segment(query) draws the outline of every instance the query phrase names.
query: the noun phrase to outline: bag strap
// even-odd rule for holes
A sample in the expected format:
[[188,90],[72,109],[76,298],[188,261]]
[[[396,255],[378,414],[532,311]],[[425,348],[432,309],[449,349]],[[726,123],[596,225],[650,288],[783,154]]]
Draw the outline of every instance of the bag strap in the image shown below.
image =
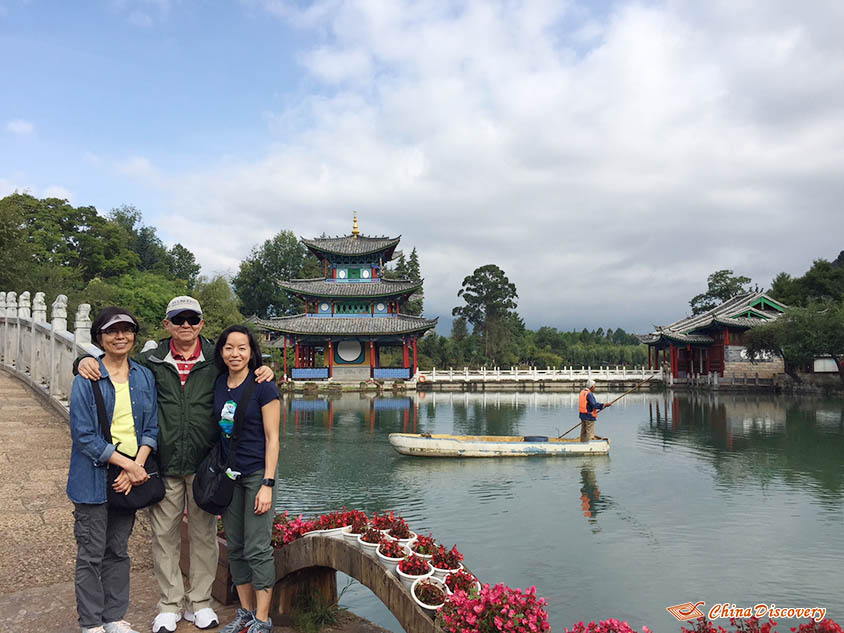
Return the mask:
[[233,427],[232,438],[226,466],[230,469],[235,463],[236,454],[239,443],[242,427],[244,419],[255,389],[255,381],[254,372],[250,372],[245,379],[247,383],[244,391],[236,407]]
[[110,425],[107,421],[107,415],[103,396],[99,385],[99,381],[91,381],[92,388],[96,406],[98,418],[103,434],[104,438],[108,443],[112,443],[112,438],[110,430]]

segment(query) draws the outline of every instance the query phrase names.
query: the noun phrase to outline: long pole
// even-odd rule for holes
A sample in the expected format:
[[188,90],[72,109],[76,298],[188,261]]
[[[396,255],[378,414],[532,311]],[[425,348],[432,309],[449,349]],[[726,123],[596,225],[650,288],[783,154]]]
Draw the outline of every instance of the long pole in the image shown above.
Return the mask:
[[[631,389],[621,395],[606,405],[605,404],[605,408],[613,404],[625,396],[628,395],[649,381],[655,376],[652,375],[645,380],[639,383]],[[563,437],[575,429],[581,426],[582,422],[578,422],[566,432],[558,436],[558,439]]]

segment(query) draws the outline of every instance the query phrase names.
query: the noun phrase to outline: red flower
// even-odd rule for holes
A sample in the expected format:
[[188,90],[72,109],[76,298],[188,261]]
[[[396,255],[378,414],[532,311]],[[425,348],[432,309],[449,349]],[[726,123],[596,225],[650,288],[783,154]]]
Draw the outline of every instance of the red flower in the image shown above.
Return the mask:
[[427,574],[430,570],[429,562],[413,554],[401,561],[398,565],[398,569],[404,573],[411,576],[421,576]]
[[440,569],[457,569],[464,557],[457,549],[455,544],[451,550],[446,550],[444,546],[440,545],[434,550],[431,562],[434,567]]

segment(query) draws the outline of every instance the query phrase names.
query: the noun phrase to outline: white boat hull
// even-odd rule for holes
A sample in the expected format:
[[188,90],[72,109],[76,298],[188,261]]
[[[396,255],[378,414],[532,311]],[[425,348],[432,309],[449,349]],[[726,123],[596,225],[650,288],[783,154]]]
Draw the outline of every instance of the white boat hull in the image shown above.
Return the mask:
[[405,455],[433,457],[506,457],[557,456],[595,454],[607,454],[609,450],[609,439],[597,439],[585,442],[573,439],[550,438],[546,441],[524,441],[523,436],[465,436],[438,434],[429,435],[398,433],[393,433],[389,435],[389,442],[398,453]]

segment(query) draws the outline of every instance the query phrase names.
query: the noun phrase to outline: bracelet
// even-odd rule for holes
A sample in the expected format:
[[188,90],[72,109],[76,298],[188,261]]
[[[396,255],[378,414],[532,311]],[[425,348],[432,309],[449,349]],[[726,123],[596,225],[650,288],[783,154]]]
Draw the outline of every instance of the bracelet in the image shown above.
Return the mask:
[[261,486],[266,486],[271,488],[274,487],[275,481],[275,479],[271,478],[264,478],[261,482]]

